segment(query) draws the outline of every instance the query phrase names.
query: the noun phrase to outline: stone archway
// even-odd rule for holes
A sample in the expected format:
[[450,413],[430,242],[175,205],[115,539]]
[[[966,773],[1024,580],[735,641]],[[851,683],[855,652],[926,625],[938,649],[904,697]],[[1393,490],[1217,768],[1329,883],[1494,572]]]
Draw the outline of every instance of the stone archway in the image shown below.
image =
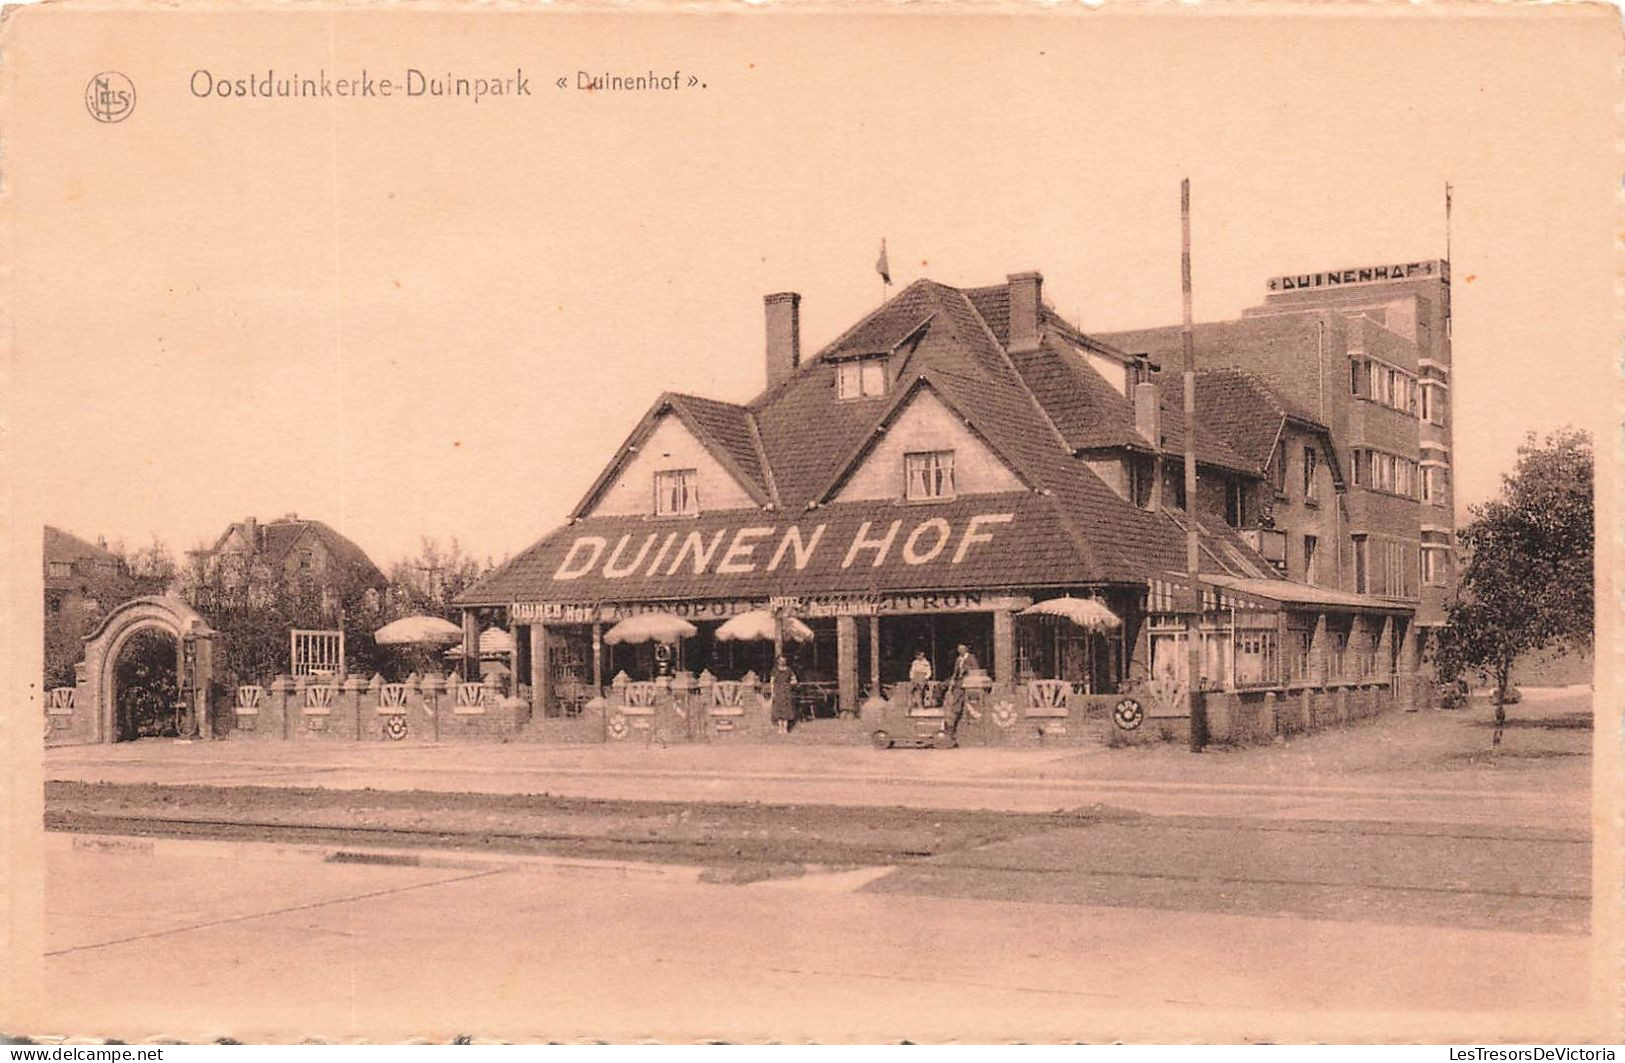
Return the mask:
[[85,639],[86,645],[83,676],[78,692],[79,704],[92,713],[92,742],[112,742],[116,740],[116,668],[119,656],[131,638],[145,630],[158,629],[174,637],[177,647],[176,675],[182,698],[189,703],[201,738],[214,738],[211,700],[213,677],[213,640],[216,634],[202,616],[181,600],[168,596],[149,596],[129,600],[108,613]]

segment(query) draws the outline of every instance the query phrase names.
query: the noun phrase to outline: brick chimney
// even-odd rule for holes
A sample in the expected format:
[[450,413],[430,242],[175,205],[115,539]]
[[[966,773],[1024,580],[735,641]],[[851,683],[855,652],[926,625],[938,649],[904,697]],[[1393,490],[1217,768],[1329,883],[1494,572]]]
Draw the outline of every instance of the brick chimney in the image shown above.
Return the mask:
[[793,292],[767,294],[764,298],[766,326],[766,384],[769,389],[791,376],[800,364],[799,308],[800,294]]
[[1154,448],[1161,448],[1161,418],[1160,391],[1153,382],[1143,381],[1135,385],[1133,396],[1136,431],[1147,439]]
[[242,523],[245,538],[251,550],[258,550],[260,544],[259,525],[256,517],[250,515]]
[[1042,275],[1035,271],[1008,275],[1009,329],[1008,347],[1012,351],[1030,351],[1038,348],[1040,340],[1040,317],[1042,302]]

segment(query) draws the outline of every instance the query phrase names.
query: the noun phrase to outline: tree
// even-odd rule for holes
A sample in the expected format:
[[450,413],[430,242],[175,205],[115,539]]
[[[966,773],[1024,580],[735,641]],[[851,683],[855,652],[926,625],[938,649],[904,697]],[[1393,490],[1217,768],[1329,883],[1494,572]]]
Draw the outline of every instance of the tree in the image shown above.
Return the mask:
[[1512,670],[1519,656],[1552,647],[1589,648],[1593,635],[1594,595],[1594,462],[1590,434],[1566,428],[1538,441],[1533,433],[1526,437],[1513,472],[1503,476],[1500,498],[1471,508],[1472,520],[1458,532],[1464,559],[1455,600],[1451,603],[1435,656],[1441,678],[1452,681],[1471,669],[1493,685],[1498,743]]
[[455,536],[444,546],[435,538],[423,537],[420,541],[420,552],[416,557],[400,560],[390,566],[383,604],[384,622],[415,614],[431,615],[454,621],[458,619],[459,609],[454,603],[457,597],[494,568],[489,559],[483,564],[464,552]]
[[305,571],[280,571],[251,555],[226,554],[211,558],[202,547],[189,553],[187,563],[174,581],[177,592],[205,617],[220,636],[216,644],[218,672],[232,683],[260,682],[290,669],[290,630],[296,628],[341,628],[345,634],[346,656],[351,669],[364,675],[376,670],[379,656],[372,639],[381,610],[381,596],[359,573],[348,570],[329,571],[320,581]]
[[[458,622],[461,610],[455,603],[456,598],[495,567],[489,559],[482,563],[464,552],[456,537],[444,545],[436,538],[422,537],[418,556],[396,561],[389,567],[387,584],[377,611],[378,626],[410,615],[427,615]],[[444,669],[446,664],[439,649],[416,649],[377,654],[380,664],[395,666],[394,671]]]

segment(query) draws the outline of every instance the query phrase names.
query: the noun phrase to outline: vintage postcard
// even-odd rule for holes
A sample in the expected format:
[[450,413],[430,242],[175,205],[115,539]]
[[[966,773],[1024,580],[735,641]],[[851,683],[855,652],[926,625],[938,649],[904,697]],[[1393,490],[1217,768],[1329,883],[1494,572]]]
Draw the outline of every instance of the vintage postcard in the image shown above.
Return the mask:
[[1620,25],[1608,5],[661,5],[46,3],[4,10],[0,49],[7,686],[2,1033],[20,1039],[231,1041],[1338,1042],[1605,1044],[1620,1039],[1618,563]]

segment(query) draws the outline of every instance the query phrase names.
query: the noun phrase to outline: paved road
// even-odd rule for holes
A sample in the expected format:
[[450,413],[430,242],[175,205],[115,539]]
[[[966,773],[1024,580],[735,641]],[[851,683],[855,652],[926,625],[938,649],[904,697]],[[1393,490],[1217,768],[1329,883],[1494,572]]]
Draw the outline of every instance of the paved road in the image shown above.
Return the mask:
[[400,746],[335,743],[154,742],[49,750],[44,777],[62,781],[546,794],[584,798],[973,809],[1038,812],[1102,803],[1156,815],[1198,814],[1301,819],[1415,820],[1583,828],[1590,822],[1589,694],[1579,690],[1534,693],[1513,722],[1535,725],[1512,729],[1500,752],[1491,758],[1485,713],[1390,714],[1378,720],[1268,748],[1191,755],[1177,748],[912,751],[841,747],[746,745],[548,747],[537,745]]
[[[1176,749],[915,752],[773,747],[417,747],[154,743],[50,752],[47,779],[210,787],[213,816],[278,821],[285,845],[130,839],[86,850],[68,833],[50,835],[50,949],[44,985],[72,1033],[135,1037],[161,1015],[167,1032],[188,1036],[487,1034],[520,1038],[1145,1039],[1177,1037],[1572,1041],[1605,1034],[1584,1012],[1592,967],[1588,701],[1572,693],[1536,702],[1492,758],[1483,721],[1469,714],[1403,714],[1273,748],[1192,756]],[[463,833],[375,864],[324,860],[368,831]],[[633,851],[678,864],[538,863],[532,856],[456,851],[457,845],[603,857]],[[119,786],[79,797],[79,814],[134,814]],[[236,787],[276,787],[281,801],[248,794]],[[479,840],[532,833],[540,844]],[[820,874],[818,861],[858,867]],[[57,825],[92,830],[90,817]]]
[[[1497,1028],[1523,1040],[1576,1039],[1598,1029],[1584,1013],[1590,940],[1583,936],[1099,906],[1088,903],[943,896],[872,871],[731,885],[702,883],[686,870],[616,865],[551,866],[449,858],[443,867],[320,862],[301,852],[226,843],[121,841],[114,849],[76,847],[70,835],[53,835],[49,849],[49,933],[45,987],[62,1033],[124,1037],[160,1032],[181,1036],[447,1037],[462,1033],[520,1038],[939,1039],[1234,1037],[1488,1039]],[[1379,1026],[1354,1012],[1393,1011]]]

